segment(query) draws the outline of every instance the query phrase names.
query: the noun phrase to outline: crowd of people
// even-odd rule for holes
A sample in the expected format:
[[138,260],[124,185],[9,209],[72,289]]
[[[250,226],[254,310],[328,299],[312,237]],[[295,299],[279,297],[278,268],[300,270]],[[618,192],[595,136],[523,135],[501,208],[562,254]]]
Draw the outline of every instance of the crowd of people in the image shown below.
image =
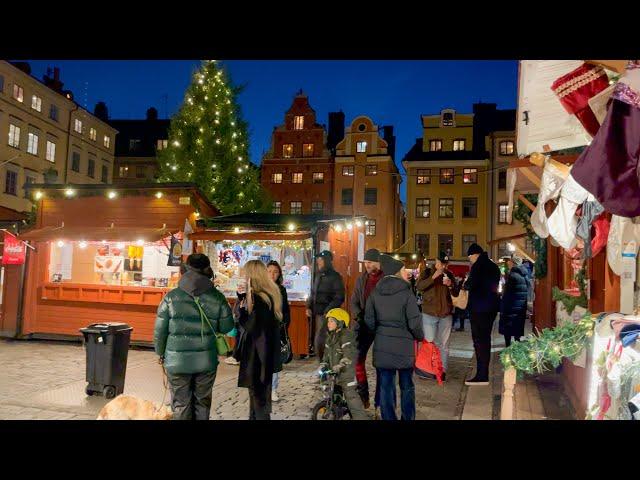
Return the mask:
[[[469,386],[489,385],[489,365],[491,354],[491,335],[496,316],[500,313],[499,329],[507,346],[523,336],[528,301],[531,293],[531,272],[516,254],[506,259],[508,270],[501,299],[499,292],[501,273],[498,266],[478,244],[472,244],[467,252],[471,267],[466,279],[457,278],[449,269],[449,257],[442,252],[430,269],[423,261],[416,279],[401,261],[372,248],[364,254],[364,270],[357,280],[349,304],[352,316],[340,306],[346,301],[342,276],[334,269],[332,252],[325,250],[316,255],[316,273],[307,304],[307,314],[311,324],[310,355],[317,357],[322,371],[333,371],[354,420],[367,419],[366,409],[370,408],[370,393],[365,364],[370,349],[376,378],[374,405],[376,418],[396,420],[396,376],[399,384],[401,420],[414,420],[416,414],[414,376],[416,343],[426,340],[437,345],[442,361],[442,380],[446,381],[450,338],[455,319],[460,322],[459,330],[464,330],[465,319],[469,318],[476,360],[476,374],[464,383]],[[225,335],[235,336],[235,346],[226,362],[239,366],[238,387],[248,388],[250,403],[249,419],[256,420],[270,419],[272,403],[278,401],[278,377],[282,369],[281,340],[285,338],[290,319],[290,311],[280,265],[273,260],[267,265],[258,260],[248,261],[244,267],[233,310],[211,281],[214,275],[206,254],[192,254],[187,258],[178,287],[167,294],[158,309],[154,338],[155,348],[166,372],[175,420],[209,419],[213,386]],[[452,305],[462,289],[468,293],[468,306],[463,310]]]

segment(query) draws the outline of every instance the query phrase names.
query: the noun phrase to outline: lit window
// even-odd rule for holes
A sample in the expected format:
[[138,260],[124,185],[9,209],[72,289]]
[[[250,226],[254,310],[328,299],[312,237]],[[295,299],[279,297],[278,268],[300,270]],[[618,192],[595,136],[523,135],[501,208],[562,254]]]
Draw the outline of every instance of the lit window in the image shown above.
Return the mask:
[[74,124],[74,128],[75,132],[80,133],[82,133],[82,121],[78,119],[75,119]]
[[315,201],[313,202],[312,203],[312,214],[323,214],[324,212],[324,203],[321,201]]
[[293,214],[302,214],[302,202],[300,201],[293,201],[291,202],[290,203],[290,213]]
[[417,198],[416,201],[416,218],[430,218],[430,198]]
[[454,202],[453,198],[440,198],[439,201],[439,218],[453,218],[454,214]]
[[271,176],[271,183],[276,184],[281,184],[283,179],[283,174],[281,173],[273,173]]
[[96,141],[97,139],[97,130],[94,128],[90,128],[90,134],[89,136],[92,141]]
[[453,184],[454,182],[454,169],[452,168],[441,168],[440,171],[440,184]]
[[42,106],[42,99],[36,95],[33,95],[32,98],[31,108],[39,112],[41,112]]
[[95,160],[91,158],[88,159],[87,175],[92,178],[95,178]]
[[274,201],[272,205],[272,213],[276,214],[280,214],[281,212],[281,202],[279,201]]
[[16,84],[14,84],[13,87],[13,98],[17,101],[21,103],[23,103],[24,99],[24,93],[23,88]]
[[8,145],[17,148],[19,148],[20,140],[20,127],[17,126],[13,124],[10,124],[9,129]]
[[6,172],[5,191],[6,194],[17,195],[17,173],[8,169]]
[[507,223],[507,219],[508,205],[506,204],[499,204],[499,208],[498,223],[502,224]]
[[33,155],[37,155],[38,153],[38,144],[39,138],[37,134],[33,133],[29,132],[31,133],[28,133],[28,141],[27,152]]
[[436,140],[430,140],[430,151],[442,151],[442,140],[438,139],[434,139]]
[[431,169],[418,169],[417,172],[417,184],[430,184],[431,182]]
[[303,183],[303,173],[301,172],[297,172],[292,174],[292,183],[296,184],[300,184]]
[[324,183],[324,173],[322,172],[314,172],[313,175],[313,183],[316,184],[320,184]]
[[354,176],[354,166],[352,165],[346,165],[348,166],[343,166],[342,171],[342,175],[345,176]]
[[304,127],[304,116],[295,116],[294,119],[294,129],[297,130],[302,130]]
[[104,183],[109,183],[109,171],[107,166],[105,165],[102,166],[101,178],[101,182]]
[[80,154],[77,152],[72,152],[72,168],[71,166],[72,171],[76,172],[80,172]]
[[293,144],[284,144],[283,147],[283,158],[291,158],[293,155]]
[[104,138],[104,146],[107,148],[111,147],[110,146],[110,137],[107,135],[105,135]]
[[58,108],[56,105],[52,104],[51,105],[50,107],[49,118],[55,121],[59,120],[58,119]]
[[47,139],[46,152],[46,160],[50,161],[51,162],[55,162],[55,157],[56,145],[55,143],[48,140]]
[[463,171],[463,183],[468,184],[476,184],[477,182],[477,174],[478,170],[475,168],[465,168]]
[[462,198],[462,213],[463,218],[477,218],[477,198]]
[[359,141],[361,142],[357,142],[357,151],[358,153],[362,153],[367,151],[367,142],[365,141]]
[[465,149],[465,140],[463,139],[453,140],[453,151],[464,151]]
[[167,148],[168,144],[168,140],[166,139],[158,139],[157,142],[157,150],[162,150]]
[[341,204],[344,205],[352,205],[353,203],[353,189],[351,188],[344,188],[342,189],[342,193]]
[[444,112],[442,115],[442,125],[445,126],[453,126],[454,122],[454,116],[452,112]]
[[430,238],[429,234],[415,234],[415,250],[420,253],[425,257],[429,256],[429,242]]
[[498,189],[501,190],[505,190],[506,188],[506,183],[507,173],[504,169],[498,173]]
[[366,205],[376,205],[377,203],[377,188],[365,188],[364,203]]
[[303,144],[303,156],[306,157],[313,157],[314,153],[314,144],[310,143],[312,144]]
[[377,165],[367,165],[366,168],[366,175],[369,176],[373,176],[377,175]]
[[438,244],[439,252],[442,252],[449,256],[453,256],[453,235],[449,235],[443,234],[445,235],[438,235]]
[[515,153],[515,149],[514,142],[512,141],[503,141],[499,143],[500,150],[500,154],[503,155],[512,155]]
[[128,173],[129,167],[125,165],[119,167],[119,177],[123,178],[128,176]]
[[365,222],[365,230],[366,236],[375,236],[376,234],[376,220],[370,219]]

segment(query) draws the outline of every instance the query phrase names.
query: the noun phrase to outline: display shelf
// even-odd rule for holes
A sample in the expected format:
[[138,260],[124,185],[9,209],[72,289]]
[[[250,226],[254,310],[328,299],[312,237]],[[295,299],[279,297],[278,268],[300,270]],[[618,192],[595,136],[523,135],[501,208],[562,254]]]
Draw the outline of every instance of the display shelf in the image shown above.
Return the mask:
[[63,283],[56,283],[50,282],[42,285],[41,290],[41,299],[51,301],[69,301],[99,303],[111,303],[137,305],[146,305],[155,306],[159,305],[162,299],[171,289],[167,288],[141,287]]

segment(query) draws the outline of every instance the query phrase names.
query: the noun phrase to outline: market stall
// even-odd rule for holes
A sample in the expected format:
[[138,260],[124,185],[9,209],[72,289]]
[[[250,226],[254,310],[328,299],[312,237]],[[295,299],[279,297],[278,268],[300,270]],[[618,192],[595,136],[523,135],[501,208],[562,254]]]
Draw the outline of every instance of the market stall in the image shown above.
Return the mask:
[[[215,216],[218,212],[192,184],[147,184],[115,188],[98,185],[31,185],[31,193],[37,201],[36,225],[17,237],[34,248],[27,253],[22,290],[15,284],[6,284],[3,308],[3,331],[18,336],[42,337],[79,335],[78,329],[90,323],[105,321],[118,321],[127,323],[133,327],[132,341],[152,342],[156,309],[164,295],[178,284],[181,255],[189,253],[188,241],[183,243],[183,232],[196,230],[198,216]],[[20,266],[15,265],[11,274],[18,276]]]

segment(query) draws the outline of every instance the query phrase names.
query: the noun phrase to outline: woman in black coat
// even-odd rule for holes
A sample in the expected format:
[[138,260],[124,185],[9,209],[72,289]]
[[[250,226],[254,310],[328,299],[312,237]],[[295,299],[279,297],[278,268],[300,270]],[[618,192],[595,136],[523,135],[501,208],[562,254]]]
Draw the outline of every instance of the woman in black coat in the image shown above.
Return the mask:
[[[281,323],[280,334],[281,342],[284,343],[288,336],[288,329],[290,322],[290,309],[286,289],[283,284],[283,276],[281,267],[278,262],[274,260],[269,262],[267,265],[268,272],[271,278],[279,288],[282,298],[282,308],[283,320]],[[273,376],[272,387],[272,393],[271,397],[273,402],[279,401],[277,390],[279,383],[279,373],[275,372]]]
[[269,420],[271,411],[271,398],[272,378],[274,373],[282,369],[280,354],[280,323],[283,319],[282,310],[282,300],[279,288],[270,278],[264,264],[256,259],[246,263],[244,270],[247,281],[247,287],[246,298],[241,301],[239,322],[244,331],[239,353],[240,367],[237,386],[249,389],[250,405],[249,420]]
[[512,336],[517,342],[524,334],[524,326],[526,318],[528,293],[529,289],[529,281],[526,269],[522,264],[522,259],[516,255],[513,255],[507,259],[507,265],[509,270],[501,302],[499,326],[499,333],[503,335],[505,339],[505,345],[508,347],[511,343]]

